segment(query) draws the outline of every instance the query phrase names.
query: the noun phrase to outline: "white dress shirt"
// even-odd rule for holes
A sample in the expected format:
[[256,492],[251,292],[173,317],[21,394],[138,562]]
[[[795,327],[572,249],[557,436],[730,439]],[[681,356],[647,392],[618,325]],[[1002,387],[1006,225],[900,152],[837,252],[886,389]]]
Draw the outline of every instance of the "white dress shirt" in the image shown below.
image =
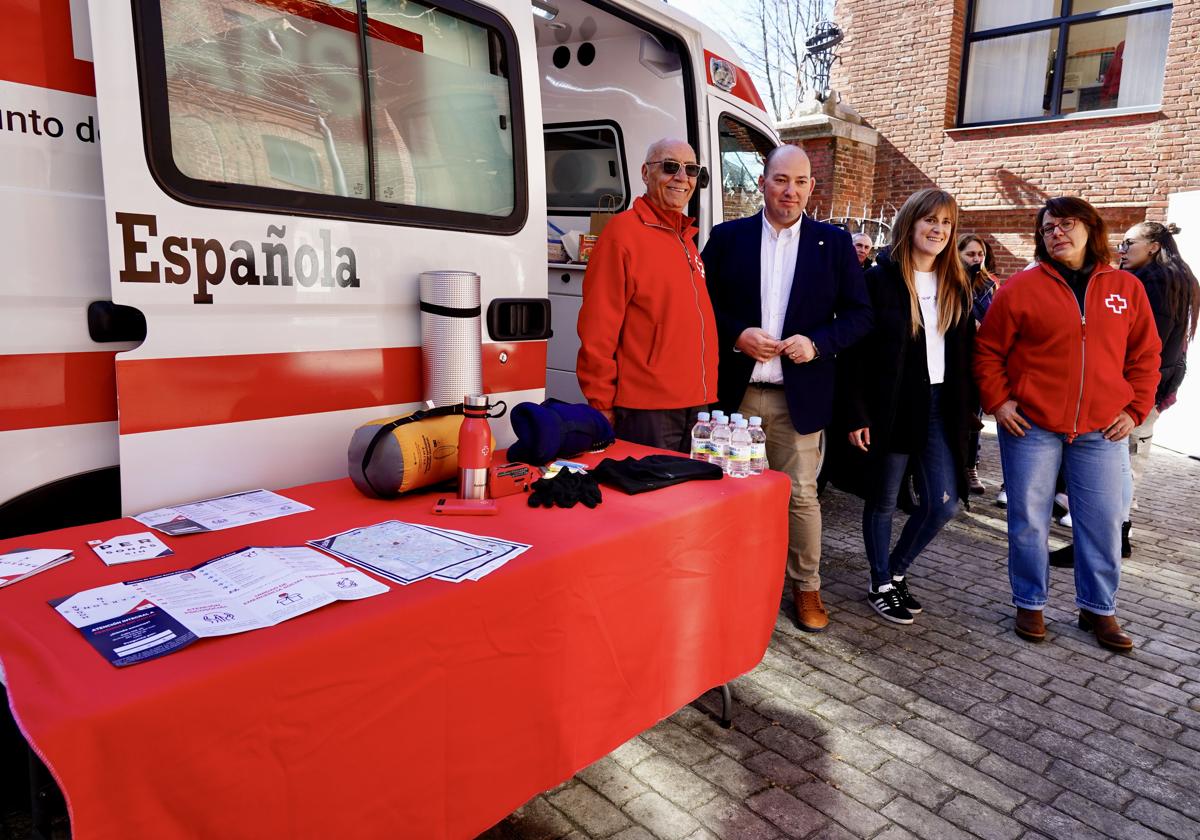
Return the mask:
[[945,362],[945,337],[938,324],[937,298],[937,279],[935,273],[915,271],[915,283],[924,326],[929,384],[942,384],[944,380]]
[[[777,339],[782,339],[783,324],[796,267],[799,238],[803,215],[791,226],[776,231],[763,211],[760,259],[761,269],[760,291],[761,297],[761,327]],[[783,384],[783,377],[781,357],[777,356],[766,362],[757,362],[751,375],[751,382]]]

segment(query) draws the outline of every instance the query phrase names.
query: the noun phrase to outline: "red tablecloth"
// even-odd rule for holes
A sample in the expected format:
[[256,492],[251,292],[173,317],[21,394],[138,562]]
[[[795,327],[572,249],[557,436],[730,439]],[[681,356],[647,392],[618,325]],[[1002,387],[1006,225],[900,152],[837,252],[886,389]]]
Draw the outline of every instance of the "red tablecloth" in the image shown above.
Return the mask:
[[[15,719],[63,788],[76,838],[313,837],[468,838],[491,826],[538,792],[555,785],[700,694],[753,668],[765,651],[779,605],[787,535],[787,480],[778,473],[750,479],[689,483],[634,497],[606,488],[599,509],[529,509],[523,497],[502,498],[498,517],[433,517],[429,495],[388,502],[365,499],[345,479],[280,491],[315,508],[312,512],[220,532],[168,539],[175,557],[107,569],[85,542],[145,529],[130,519],[0,542],[0,550],[23,546],[73,548],[75,560],[0,591],[0,654]],[[46,601],[91,587],[180,568],[242,546],[292,544],[394,517],[533,543],[533,548],[481,581],[455,584],[426,580],[365,601],[337,603],[268,629],[198,642],[170,656],[120,669],[108,664]],[[642,448],[618,443],[607,455],[646,454]]]

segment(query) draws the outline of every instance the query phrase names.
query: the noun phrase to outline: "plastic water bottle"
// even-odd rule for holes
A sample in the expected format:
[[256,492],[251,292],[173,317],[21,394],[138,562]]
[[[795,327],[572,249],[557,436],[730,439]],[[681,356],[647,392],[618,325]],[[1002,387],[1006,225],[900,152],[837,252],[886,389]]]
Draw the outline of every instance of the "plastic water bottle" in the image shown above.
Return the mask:
[[749,469],[750,475],[761,475],[768,467],[766,453],[766,433],[762,426],[761,417],[753,416],[749,418],[749,432],[751,443],[751,449]]
[[722,409],[713,409],[711,413],[711,419],[714,425],[722,417],[726,416]]
[[731,432],[728,418],[723,415],[717,418],[711,434],[711,461],[727,471],[727,462],[731,437]]
[[736,427],[738,421],[743,418],[743,415],[735,412],[729,416],[731,427]]
[[752,444],[747,422],[744,418],[739,418],[736,425],[732,430],[728,452],[726,472],[730,477],[739,478],[747,477],[750,473],[751,448]]
[[697,420],[691,431],[691,441],[690,458],[707,462],[711,460],[711,443],[713,426],[710,420],[710,412],[700,411],[697,416]]

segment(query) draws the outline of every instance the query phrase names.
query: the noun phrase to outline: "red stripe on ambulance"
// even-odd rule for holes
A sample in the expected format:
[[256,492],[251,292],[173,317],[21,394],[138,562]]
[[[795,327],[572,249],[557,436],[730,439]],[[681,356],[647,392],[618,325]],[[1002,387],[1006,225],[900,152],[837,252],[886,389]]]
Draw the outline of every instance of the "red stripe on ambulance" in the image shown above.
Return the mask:
[[114,366],[115,351],[0,355],[0,381],[6,384],[0,394],[0,431],[6,431],[112,421],[117,420],[117,405]]
[[[121,398],[120,434],[129,434],[417,402],[422,398],[420,347],[391,348],[130,360],[116,364]],[[483,345],[484,391],[491,393],[544,388],[547,345],[545,341]]]
[[764,109],[764,105],[749,74],[736,64],[705,49],[704,54],[708,84],[727,92],[749,103],[759,109]]

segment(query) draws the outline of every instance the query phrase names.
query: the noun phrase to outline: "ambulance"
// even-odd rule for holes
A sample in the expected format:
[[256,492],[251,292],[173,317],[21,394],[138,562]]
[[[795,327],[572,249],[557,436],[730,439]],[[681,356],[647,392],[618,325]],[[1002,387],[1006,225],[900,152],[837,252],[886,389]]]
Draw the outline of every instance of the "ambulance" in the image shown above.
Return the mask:
[[754,86],[728,42],[695,20],[657,0],[68,0],[10,3],[0,37],[0,404],[0,537],[78,524],[244,489],[279,488],[346,475],[346,445],[359,423],[417,407],[423,394],[418,277],[427,271],[468,271],[480,276],[483,390],[510,405],[551,395],[579,399],[574,377],[575,329],[583,269],[549,248],[641,195],[640,165],[649,144],[660,137],[685,137],[711,172],[711,184],[692,200],[701,228],[753,211],[762,155],[779,142]]

